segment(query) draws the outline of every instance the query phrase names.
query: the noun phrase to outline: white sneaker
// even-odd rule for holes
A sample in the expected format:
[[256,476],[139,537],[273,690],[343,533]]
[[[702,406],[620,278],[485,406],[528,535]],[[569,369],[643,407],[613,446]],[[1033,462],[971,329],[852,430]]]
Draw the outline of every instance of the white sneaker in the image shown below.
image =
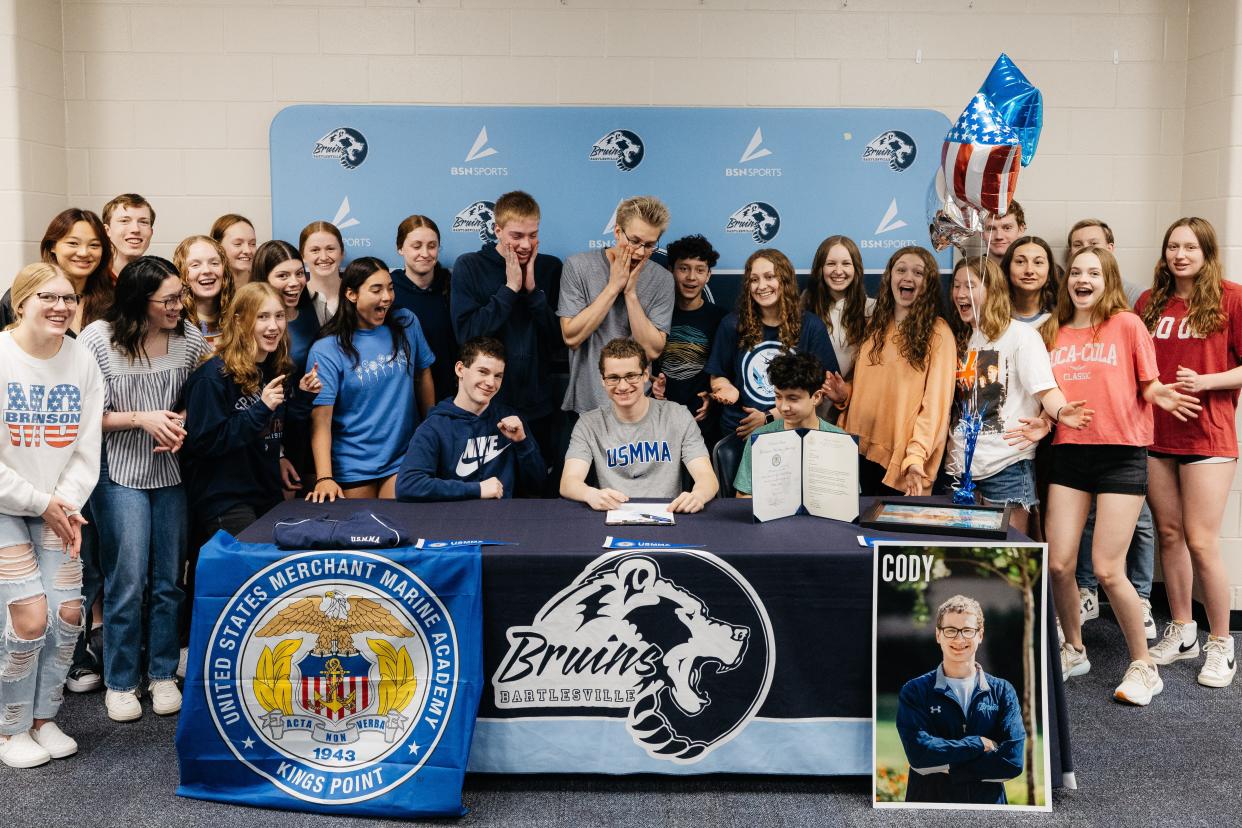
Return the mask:
[[1114,698],[1121,701],[1140,706],[1148,705],[1153,697],[1161,693],[1164,686],[1156,668],[1143,661],[1132,661],[1127,669],[1122,682],[1114,691]]
[[1065,636],[1059,618],[1056,618],[1056,627],[1058,643],[1058,647],[1065,645]]
[[1067,680],[1074,676],[1083,675],[1089,672],[1091,667],[1085,648],[1079,650],[1067,642],[1062,645],[1060,652],[1063,680]]
[[1232,683],[1236,672],[1236,664],[1234,642],[1232,636],[1221,638],[1210,636],[1202,648],[1207,657],[1204,666],[1198,674],[1198,683],[1205,686],[1219,688],[1227,687]]
[[138,691],[116,691],[108,689],[105,694],[105,705],[109,718],[118,722],[128,722],[138,720],[142,715],[142,708],[138,698]]
[[11,768],[33,768],[50,762],[52,757],[49,751],[35,741],[28,732],[15,734],[0,742],[0,762]]
[[50,754],[51,758],[62,759],[72,755],[78,751],[78,743],[62,731],[55,722],[47,722],[38,728],[33,728],[30,732],[31,737]]
[[175,671],[177,677],[184,679],[186,675],[188,662],[188,647],[182,647],[180,650],[178,665]]
[[1079,587],[1080,599],[1080,613],[1081,623],[1091,620],[1097,619],[1099,615],[1098,593],[1096,589],[1091,589],[1083,587]]
[[182,705],[182,695],[175,680],[169,679],[150,682],[149,691],[152,702],[152,711],[159,715],[171,715],[179,712]]
[[1201,654],[1197,636],[1197,622],[1193,621],[1182,623],[1173,621],[1166,626],[1163,636],[1156,644],[1149,648],[1149,654],[1153,662],[1158,665],[1168,665],[1180,660],[1197,658]]
[[1143,609],[1143,623],[1145,635],[1148,641],[1154,641],[1157,637],[1157,627],[1152,614],[1151,603],[1149,599],[1142,598],[1140,599]]

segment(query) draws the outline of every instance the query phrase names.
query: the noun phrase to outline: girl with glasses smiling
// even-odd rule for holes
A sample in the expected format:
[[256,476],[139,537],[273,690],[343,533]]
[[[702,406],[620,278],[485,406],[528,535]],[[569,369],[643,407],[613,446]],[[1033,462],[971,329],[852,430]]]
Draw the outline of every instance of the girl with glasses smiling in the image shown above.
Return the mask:
[[175,411],[184,381],[211,350],[196,326],[185,324],[181,303],[182,281],[171,261],[147,255],[128,264],[118,277],[115,303],[105,316],[82,332],[81,344],[92,353],[103,374],[107,394],[103,418],[105,452],[100,471],[100,483],[92,497],[92,511],[98,523],[105,582],[105,706],[113,721],[134,721],[143,714],[138,696],[144,677],[149,684],[154,712],[168,715],[180,710],[181,698],[174,676],[179,661],[178,616],[183,594],[176,581],[186,546],[186,500],[176,455],[185,437],[184,414]]
[[100,428],[104,391],[99,371],[89,353],[66,336],[78,300],[72,283],[57,266],[41,263],[27,266],[16,276],[11,293],[18,321],[0,335],[0,384],[8,390],[0,400],[0,413],[7,421],[11,411],[31,418],[31,409],[57,413],[55,421],[10,427],[10,439],[0,441],[0,599],[8,614],[7,632],[0,638],[0,705],[6,712],[0,724],[0,762],[15,768],[33,767],[75,753],[78,745],[52,721],[60,707],[63,686],[70,666],[65,650],[71,650],[83,627],[82,564],[79,556],[84,520],[80,512],[96,483],[99,470]]

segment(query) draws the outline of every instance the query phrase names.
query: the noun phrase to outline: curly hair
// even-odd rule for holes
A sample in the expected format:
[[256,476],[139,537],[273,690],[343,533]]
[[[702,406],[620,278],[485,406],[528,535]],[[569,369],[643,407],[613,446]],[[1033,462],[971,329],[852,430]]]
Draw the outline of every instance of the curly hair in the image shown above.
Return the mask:
[[771,262],[780,284],[778,307],[780,317],[779,336],[784,349],[789,350],[796,348],[801,332],[802,323],[797,281],[793,265],[784,253],[776,249],[764,249],[752,253],[745,262],[742,289],[739,293],[737,311],[738,316],[739,348],[745,352],[762,341],[763,333],[762,313],[757,303],[750,295],[750,283],[754,263],[761,259]]
[[1048,350],[1054,348],[1060,327],[1072,321],[1076,309],[1069,295],[1069,274],[1078,258],[1087,254],[1096,255],[1100,262],[1104,283],[1103,293],[1091,311],[1091,321],[1093,332],[1093,341],[1098,339],[1099,327],[1118,313],[1130,311],[1130,307],[1125,294],[1118,263],[1112,252],[1100,247],[1089,247],[1072,254],[1067,263],[1067,276],[1059,286],[1057,309],[1039,329]]
[[1048,265],[1048,278],[1040,289],[1039,304],[1041,309],[1052,312],[1056,307],[1059,286],[1063,279],[1063,273],[1053,255],[1049,243],[1040,237],[1028,235],[1016,239],[1009,247],[1000,262],[1000,269],[1007,282],[1011,305],[1015,300],[1016,287],[1013,280],[1012,263],[1017,250],[1024,245],[1034,244],[1043,248]]
[[215,353],[223,360],[222,372],[231,377],[245,395],[256,394],[265,382],[282,375],[288,378],[293,374],[294,366],[289,356],[289,339],[287,333],[282,336],[276,350],[268,355],[261,363],[255,363],[258,352],[254,334],[256,320],[265,302],[273,299],[279,304],[280,313],[284,312],[283,299],[267,282],[252,282],[241,287],[232,301],[225,309],[229,323],[221,325],[223,331]]
[[709,270],[715,267],[719,259],[719,254],[713,247],[708,239],[700,234],[693,234],[681,238],[669,244],[667,248],[667,259],[669,263],[669,270],[673,269],[678,261],[688,259],[697,259],[703,261],[707,266]]
[[938,266],[931,252],[921,246],[906,246],[894,252],[885,267],[873,314],[867,322],[864,338],[871,341],[869,352],[870,364],[879,364],[890,324],[895,324],[895,300],[892,289],[892,275],[895,265],[903,256],[912,255],[920,259],[924,270],[923,287],[909,313],[897,327],[896,336],[900,356],[919,372],[925,369],[940,305],[940,287]]
[[844,292],[841,321],[845,332],[845,340],[848,345],[855,346],[863,339],[866,322],[866,308],[867,296],[863,282],[864,273],[861,253],[856,243],[847,236],[835,235],[822,240],[814,255],[808,287],[802,296],[802,307],[823,321],[830,334],[833,330],[830,313],[835,301],[822,272],[829,253],[834,246],[843,246],[852,261],[854,277]]
[[1204,257],[1204,264],[1195,278],[1188,305],[1187,320],[1194,333],[1206,337],[1223,329],[1228,318],[1222,308],[1223,274],[1216,234],[1211,223],[1201,217],[1183,217],[1174,222],[1165,233],[1160,258],[1155,267],[1151,291],[1140,317],[1150,332],[1154,330],[1175,288],[1175,278],[1168,268],[1167,251],[1172,232],[1179,227],[1187,227],[1196,237]]
[[201,326],[195,297],[189,280],[188,261],[190,248],[197,243],[203,243],[211,246],[220,260],[223,275],[221,289],[215,300],[217,315],[217,327],[223,328],[224,309],[230,305],[233,299],[235,290],[235,279],[223,247],[219,241],[209,236],[199,235],[192,235],[182,240],[175,249],[172,260],[187,290],[184,300],[187,320],[197,327]]
[[999,265],[989,257],[962,259],[957,262],[953,271],[954,282],[960,271],[969,269],[973,280],[984,288],[985,296],[982,307],[975,308],[975,321],[973,325],[963,321],[958,313],[949,314],[948,322],[954,333],[959,359],[964,357],[973,330],[976,326],[989,342],[996,342],[1005,332],[1011,323],[1012,311],[1006,279]]

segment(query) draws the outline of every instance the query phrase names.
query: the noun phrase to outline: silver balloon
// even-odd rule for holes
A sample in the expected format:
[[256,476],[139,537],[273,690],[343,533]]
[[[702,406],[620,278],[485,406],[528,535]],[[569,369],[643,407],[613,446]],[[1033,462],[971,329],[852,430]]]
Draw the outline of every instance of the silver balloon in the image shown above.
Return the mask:
[[973,206],[958,201],[949,194],[941,167],[937,172],[928,194],[927,210],[930,240],[936,252],[942,251],[951,245],[966,255],[965,245],[981,237],[983,230],[980,214]]

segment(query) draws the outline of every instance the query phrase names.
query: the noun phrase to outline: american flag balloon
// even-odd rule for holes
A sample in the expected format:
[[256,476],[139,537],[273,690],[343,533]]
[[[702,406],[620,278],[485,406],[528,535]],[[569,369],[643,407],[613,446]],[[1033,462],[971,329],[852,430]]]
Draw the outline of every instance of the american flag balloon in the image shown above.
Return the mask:
[[977,93],[947,135],[942,151],[942,166],[947,184],[954,199],[997,216],[1005,215],[1013,196],[1021,163],[1022,146],[1018,134],[1003,121],[999,112],[983,93]]

